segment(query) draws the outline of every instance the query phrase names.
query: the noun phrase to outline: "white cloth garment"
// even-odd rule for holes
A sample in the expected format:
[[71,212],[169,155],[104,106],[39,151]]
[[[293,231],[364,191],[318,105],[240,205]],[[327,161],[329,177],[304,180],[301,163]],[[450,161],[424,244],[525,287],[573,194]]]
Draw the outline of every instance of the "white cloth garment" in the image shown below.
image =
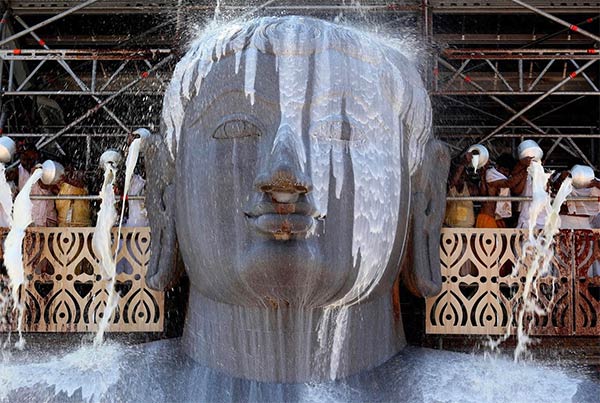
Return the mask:
[[[569,214],[573,214],[584,215],[593,217],[600,213],[600,201],[567,201],[567,206]],[[591,188],[574,189],[569,196],[576,197],[593,197],[600,198],[600,189],[593,187]]]
[[[520,213],[517,228],[528,228],[529,222],[530,210],[531,202],[520,202]],[[529,174],[527,177],[525,188],[521,196],[526,196],[530,197],[533,196],[533,187],[532,178]],[[546,211],[542,210],[538,216],[536,222],[535,228],[540,229],[544,227],[546,219]]]
[[[510,201],[496,201],[496,207],[495,211],[496,219],[503,218],[507,218],[512,216],[512,207]],[[486,181],[488,184],[496,181],[509,179],[505,175],[500,172],[495,168],[492,167],[486,171]],[[504,197],[509,197],[511,196],[509,188],[501,188],[498,195]]]
[[[0,227],[9,227],[10,220],[9,220],[11,212],[9,212],[5,211],[3,206],[4,205],[0,204]],[[18,191],[16,186],[13,181],[8,181],[7,183],[9,186],[11,190],[11,197],[13,201]]]
[[[561,229],[593,229],[591,222],[596,215],[600,213],[600,202],[596,201],[567,201],[568,214],[560,214],[561,222]],[[600,189],[594,188],[584,188],[582,189],[573,189],[570,195],[572,197],[600,197]]]
[[[32,226],[41,226],[56,225],[57,219],[57,213],[55,207],[54,200],[32,200]],[[18,189],[21,190],[31,175],[21,164],[18,168],[19,172]],[[41,187],[39,182],[32,186],[30,195],[52,195],[51,191]]]
[[[129,213],[127,221],[125,225],[128,227],[141,227],[148,226],[149,224],[147,216],[147,211],[143,200],[129,200],[128,203],[129,209]],[[138,174],[133,174],[131,180],[130,188],[128,192],[128,196],[140,196],[144,195],[145,185],[146,181]]]

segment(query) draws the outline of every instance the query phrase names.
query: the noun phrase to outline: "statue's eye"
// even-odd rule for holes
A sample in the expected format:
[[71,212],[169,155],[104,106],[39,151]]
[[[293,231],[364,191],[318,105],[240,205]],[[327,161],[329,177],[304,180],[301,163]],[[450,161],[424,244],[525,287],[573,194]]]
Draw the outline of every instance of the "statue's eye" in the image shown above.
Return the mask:
[[213,138],[218,139],[232,139],[248,137],[258,137],[262,134],[260,128],[254,123],[242,118],[235,118],[226,121],[219,125],[213,134]]

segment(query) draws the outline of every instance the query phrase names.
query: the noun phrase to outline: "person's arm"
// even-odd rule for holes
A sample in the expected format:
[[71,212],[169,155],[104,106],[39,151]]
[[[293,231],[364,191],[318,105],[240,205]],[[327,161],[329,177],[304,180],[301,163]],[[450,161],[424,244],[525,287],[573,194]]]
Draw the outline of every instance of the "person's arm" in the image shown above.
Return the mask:
[[595,178],[591,182],[591,186],[589,187],[593,187],[599,189],[600,189],[600,180],[599,180]]
[[463,155],[460,161],[455,164],[452,170],[452,173],[449,181],[450,185],[458,188],[465,182],[463,178],[466,167],[472,160],[472,153],[468,152]]
[[527,177],[527,170],[521,170],[512,175],[508,178],[503,180],[497,180],[489,183],[488,185],[492,187],[499,188],[508,188],[516,194],[521,194],[523,190],[521,187],[524,187]]
[[18,168],[12,168],[10,169],[5,171],[5,177],[7,181],[12,181],[16,183],[18,182]]
[[516,164],[511,173],[511,179],[514,178],[515,183],[509,183],[513,186],[504,186],[510,188],[511,192],[516,195],[520,195],[524,192],[528,174],[527,170],[533,158],[523,158]]
[[551,187],[553,191],[557,192],[560,188],[565,179],[570,175],[570,170],[565,170],[567,171],[562,171],[559,175],[555,177],[550,179],[551,183]]

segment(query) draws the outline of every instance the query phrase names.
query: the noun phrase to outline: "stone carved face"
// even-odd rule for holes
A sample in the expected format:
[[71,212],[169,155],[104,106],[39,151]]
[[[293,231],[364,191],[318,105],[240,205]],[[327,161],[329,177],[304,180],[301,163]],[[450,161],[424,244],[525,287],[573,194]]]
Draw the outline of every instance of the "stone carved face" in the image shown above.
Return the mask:
[[[361,37],[349,30],[316,20],[293,17],[263,21],[255,26],[235,29],[212,41],[205,39],[179,63],[163,111],[167,129],[166,139],[147,154],[148,164],[168,163],[160,178],[152,168],[148,170],[150,194],[154,183],[160,192],[148,196],[153,235],[161,228],[162,245],[153,252],[149,284],[165,285],[159,264],[174,260],[167,246],[175,240],[170,228],[176,224],[176,236],[192,285],[207,297],[225,303],[249,306],[284,304],[312,307],[351,303],[389,289],[396,276],[408,231],[411,193],[410,178],[417,169],[429,131],[429,102],[414,68],[403,56],[369,37]],[[158,205],[172,206],[173,212],[159,211]]]

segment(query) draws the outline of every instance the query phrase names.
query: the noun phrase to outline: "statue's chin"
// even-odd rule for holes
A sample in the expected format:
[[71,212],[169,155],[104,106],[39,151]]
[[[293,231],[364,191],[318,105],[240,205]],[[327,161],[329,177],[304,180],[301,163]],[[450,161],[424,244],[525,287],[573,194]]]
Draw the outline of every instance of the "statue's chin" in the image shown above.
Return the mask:
[[[339,291],[348,273],[326,264],[317,242],[309,239],[284,241],[265,238],[253,244],[245,255],[245,265],[239,269],[239,275],[245,285],[258,297],[272,303],[284,303],[296,306],[316,307],[331,302],[330,299]],[[345,270],[352,270],[349,266]]]

